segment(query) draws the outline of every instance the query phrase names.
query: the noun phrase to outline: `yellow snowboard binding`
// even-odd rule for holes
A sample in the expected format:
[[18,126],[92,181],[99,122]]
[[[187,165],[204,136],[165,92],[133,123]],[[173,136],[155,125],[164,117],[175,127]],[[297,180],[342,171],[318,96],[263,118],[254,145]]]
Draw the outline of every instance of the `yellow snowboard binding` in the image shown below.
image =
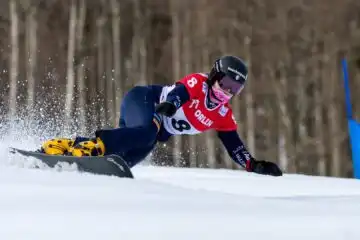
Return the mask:
[[74,147],[75,140],[66,138],[53,138],[55,139],[48,140],[43,143],[41,147],[41,152],[50,155],[70,155],[79,157],[84,156],[103,156],[105,152],[105,147],[103,142],[100,138],[92,139],[88,141],[79,142]]
[[66,138],[53,138],[55,139],[48,140],[43,143],[41,147],[41,152],[51,155],[66,155],[70,153],[72,148],[74,144],[74,140]]
[[100,138],[95,138],[97,139],[92,139],[88,141],[86,141],[80,142],[70,149],[73,156],[81,157],[82,156],[104,156],[105,150],[105,146],[103,142]]

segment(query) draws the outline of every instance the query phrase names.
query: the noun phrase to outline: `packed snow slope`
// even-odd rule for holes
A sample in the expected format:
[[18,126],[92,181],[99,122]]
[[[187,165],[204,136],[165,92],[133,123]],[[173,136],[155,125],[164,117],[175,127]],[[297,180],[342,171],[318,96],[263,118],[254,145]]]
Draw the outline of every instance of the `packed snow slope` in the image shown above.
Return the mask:
[[78,240],[139,239],[144,240],[157,239],[185,240],[193,239],[220,240],[241,239],[246,240],[255,239],[298,240],[323,239],[360,239],[359,227],[360,223],[360,181],[355,180],[295,175],[286,175],[276,178],[248,173],[241,171],[198,169],[184,169],[160,167],[140,166],[133,169],[135,179],[121,179],[114,177],[99,176],[71,171],[61,172],[51,169],[29,169],[32,160],[10,155],[1,147],[0,182],[0,240],[22,239],[31,240]]

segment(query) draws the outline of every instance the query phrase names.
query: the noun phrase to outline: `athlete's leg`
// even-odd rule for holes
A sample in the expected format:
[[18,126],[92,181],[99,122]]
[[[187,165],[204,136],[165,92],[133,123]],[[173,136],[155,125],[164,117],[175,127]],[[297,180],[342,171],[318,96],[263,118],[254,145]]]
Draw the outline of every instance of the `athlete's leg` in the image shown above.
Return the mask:
[[156,142],[156,137],[161,124],[161,119],[155,112],[155,104],[158,98],[154,93],[150,87],[134,87],[130,92],[127,93],[122,102],[120,124],[121,122],[122,127],[114,129],[100,130],[96,132],[96,136],[100,138],[104,142],[106,154],[119,154],[127,158],[126,154],[136,149],[141,156],[142,149],[146,149],[148,153],[150,148],[152,149]]
[[[128,160],[129,165],[133,166],[134,165],[145,158],[148,153],[152,150],[156,143],[156,137],[161,124],[161,119],[158,115],[154,113],[155,109],[155,104],[159,99],[159,89],[155,90],[150,87],[139,87],[134,88],[127,93],[122,101],[121,112],[121,117],[119,122],[120,128],[99,130],[96,132],[97,142],[92,141],[88,138],[78,137],[75,140],[75,148],[73,149],[72,154],[78,156],[100,154],[117,154],[122,156]],[[46,152],[52,148],[47,147],[44,152]],[[103,147],[95,149],[99,145]]]
[[[144,147],[132,150],[122,153],[116,153],[122,156],[129,166],[129,167],[133,167],[134,166],[138,163],[145,159],[148,154],[153,150],[155,143],[154,144],[148,147]],[[123,100],[120,111],[119,126],[121,128],[126,128],[125,115],[126,117],[129,113],[131,116],[132,112],[127,110],[129,110],[129,108],[123,103],[127,103]],[[134,123],[136,128],[138,124],[134,121],[128,121],[128,126],[130,127],[134,125]]]

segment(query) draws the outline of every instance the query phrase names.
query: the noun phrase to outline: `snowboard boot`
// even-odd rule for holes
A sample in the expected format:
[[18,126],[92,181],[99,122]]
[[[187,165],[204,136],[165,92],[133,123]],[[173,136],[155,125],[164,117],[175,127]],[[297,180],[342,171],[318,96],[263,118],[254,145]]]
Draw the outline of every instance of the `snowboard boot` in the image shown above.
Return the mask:
[[74,145],[74,141],[73,139],[63,138],[53,138],[55,139],[48,140],[43,143],[41,147],[41,152],[50,155],[67,155],[70,151],[71,147]]
[[103,142],[100,138],[95,138],[88,141],[86,141],[80,142],[73,147],[69,150],[73,156],[81,157],[84,156],[104,156],[105,150],[105,146]]

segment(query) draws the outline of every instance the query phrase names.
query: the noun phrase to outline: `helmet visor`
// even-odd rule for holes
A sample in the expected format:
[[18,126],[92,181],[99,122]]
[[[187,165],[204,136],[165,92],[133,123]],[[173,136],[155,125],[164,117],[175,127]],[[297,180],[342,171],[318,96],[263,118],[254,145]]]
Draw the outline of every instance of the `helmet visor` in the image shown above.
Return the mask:
[[230,77],[225,75],[225,76],[221,78],[218,82],[219,86],[225,91],[226,91],[233,95],[237,95],[241,92],[244,87],[244,84],[234,80]]

